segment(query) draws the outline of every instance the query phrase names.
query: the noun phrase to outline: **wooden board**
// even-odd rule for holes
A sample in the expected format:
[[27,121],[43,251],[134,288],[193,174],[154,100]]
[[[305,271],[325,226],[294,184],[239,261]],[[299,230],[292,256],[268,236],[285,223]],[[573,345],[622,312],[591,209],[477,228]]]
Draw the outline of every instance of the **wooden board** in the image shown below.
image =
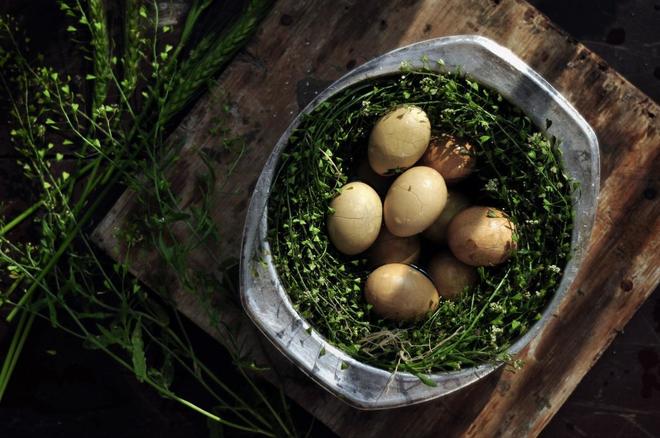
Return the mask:
[[[278,2],[250,43],[230,65],[209,95],[200,101],[175,134],[185,145],[172,182],[185,206],[195,202],[196,175],[205,168],[195,151],[217,149],[219,141],[213,128],[220,111],[218,99],[229,99],[232,128],[247,139],[246,153],[228,177],[216,182],[214,218],[222,233],[221,242],[193,259],[194,268],[215,272],[220,261],[238,258],[244,215],[251,191],[270,150],[291,120],[315,93],[356,65],[396,47],[429,38],[454,34],[481,34],[507,46],[555,86],[582,113],[598,135],[601,148],[601,192],[597,217],[587,256],[578,277],[543,332],[518,356],[526,362],[523,370],[499,372],[465,390],[423,405],[390,411],[364,412],[350,408],[318,388],[290,365],[262,339],[232,300],[218,292],[216,305],[223,309],[223,317],[234,326],[240,326],[242,341],[249,344],[256,361],[272,364],[287,394],[342,436],[429,436],[441,433],[447,436],[537,435],[660,280],[660,204],[657,197],[660,171],[660,108],[590,51],[557,28],[548,19],[522,0],[364,1],[283,0]],[[137,207],[131,192],[124,194],[95,232],[97,242],[114,257],[123,257],[121,241],[116,237]],[[173,283],[173,293],[182,312],[222,342],[222,333],[211,325],[206,311],[196,296],[183,292]],[[164,273],[154,250],[143,247],[130,268],[148,284],[161,284]],[[225,175],[233,161],[231,153],[216,153],[216,174]]]

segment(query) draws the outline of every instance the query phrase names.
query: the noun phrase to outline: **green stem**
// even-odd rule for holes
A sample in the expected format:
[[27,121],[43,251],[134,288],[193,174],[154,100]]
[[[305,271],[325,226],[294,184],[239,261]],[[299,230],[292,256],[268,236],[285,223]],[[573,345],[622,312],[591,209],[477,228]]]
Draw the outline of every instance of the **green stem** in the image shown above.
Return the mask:
[[15,307],[6,318],[7,322],[11,322],[14,318],[19,308],[27,302],[42,281],[50,272],[62,256],[67,250],[84,225],[89,221],[98,206],[109,192],[114,188],[114,184],[119,177],[119,173],[115,173],[111,183],[107,184],[92,204],[86,211],[82,218],[77,222],[72,230],[68,234],[64,241],[43,269],[39,274]]
[[[164,395],[208,417],[225,425],[236,429],[272,437],[276,437],[273,433],[257,428],[248,427],[226,420],[203,409],[177,396],[170,391],[165,389],[154,382],[149,377],[145,377],[144,382]],[[62,306],[76,324],[81,332],[84,333],[86,339],[93,343],[99,349],[103,351],[124,367],[132,371],[133,367],[114,353],[108,349],[108,347],[99,342],[95,336],[91,336],[89,332],[77,317],[75,312],[65,303],[61,302]],[[32,320],[35,314],[32,314]]]
[[259,429],[255,429],[247,427],[234,423],[230,422],[219,417],[173,394],[168,394],[168,397],[176,401],[213,420],[236,429],[259,434],[271,437],[275,437],[276,435],[270,432]]
[[269,401],[246,374],[243,368],[240,365],[238,368],[240,372],[253,390],[259,397],[263,401],[267,408],[271,413],[287,436],[294,436],[284,423],[282,419],[275,409],[274,409]]
[[[197,378],[202,387],[208,391],[219,402],[228,406],[231,411],[247,424],[256,427],[247,417],[240,413],[238,409],[232,407],[227,403],[209,386],[201,375],[196,374],[194,369],[179,357],[156,336],[149,331],[148,329],[144,328],[145,332],[165,351],[171,354],[180,365],[193,376]],[[231,396],[243,407],[250,412],[250,407],[238,396],[221,382],[219,384],[220,388],[226,392]],[[256,411],[252,411],[251,414],[266,427],[270,426],[268,422]],[[202,368],[203,364],[198,361],[196,357],[190,356],[195,368]],[[177,336],[171,332],[171,330],[166,328],[169,335],[178,340]],[[179,346],[185,350],[189,346]],[[208,370],[204,370],[208,374]]]
[[17,363],[22,350],[33,323],[35,314],[27,310],[24,310],[17,326],[8,351],[3,362],[3,366],[0,372],[0,401],[1,401],[6,391],[8,383]]
[[7,233],[36,211],[43,204],[43,200],[40,200],[25,210],[11,221],[5,225],[0,229],[0,237],[4,236]]

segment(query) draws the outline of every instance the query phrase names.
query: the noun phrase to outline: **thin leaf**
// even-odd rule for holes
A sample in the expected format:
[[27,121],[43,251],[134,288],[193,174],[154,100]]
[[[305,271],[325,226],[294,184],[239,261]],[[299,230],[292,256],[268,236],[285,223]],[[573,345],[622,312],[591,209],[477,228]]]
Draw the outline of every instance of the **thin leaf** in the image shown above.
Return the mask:
[[142,337],[142,326],[141,319],[138,319],[132,333],[131,339],[132,349],[132,360],[134,372],[138,381],[143,382],[147,375],[147,368],[146,359],[144,351],[144,345]]

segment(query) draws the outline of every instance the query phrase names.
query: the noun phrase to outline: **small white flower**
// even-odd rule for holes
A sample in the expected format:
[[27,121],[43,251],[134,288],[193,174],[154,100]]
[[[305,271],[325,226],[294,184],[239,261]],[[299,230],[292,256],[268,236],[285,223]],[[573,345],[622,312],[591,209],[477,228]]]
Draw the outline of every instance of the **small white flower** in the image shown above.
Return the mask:
[[494,192],[497,191],[497,180],[495,179],[491,179],[486,183],[484,188],[488,191]]
[[504,308],[501,304],[496,302],[493,302],[489,304],[489,306],[492,311],[497,312],[499,313],[504,312]]
[[503,329],[499,327],[493,326],[491,326],[489,331],[490,339],[490,343],[494,346],[498,345],[497,344],[498,338],[498,334],[502,333]]

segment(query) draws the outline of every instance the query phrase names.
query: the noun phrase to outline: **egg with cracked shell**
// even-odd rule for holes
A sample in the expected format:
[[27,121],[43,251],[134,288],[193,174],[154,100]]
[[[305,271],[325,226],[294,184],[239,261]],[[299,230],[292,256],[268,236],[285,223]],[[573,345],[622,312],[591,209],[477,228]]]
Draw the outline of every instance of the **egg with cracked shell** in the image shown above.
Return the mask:
[[421,158],[428,146],[431,136],[431,126],[428,116],[421,108],[410,105],[403,105],[387,113],[378,120],[371,132],[368,145],[368,160],[372,169],[379,175],[389,175],[412,166]]
[[423,237],[428,239],[435,243],[446,243],[447,237],[447,229],[454,216],[470,205],[470,200],[463,194],[452,190],[448,190],[447,195],[447,201],[440,215],[433,224],[422,233]]
[[428,147],[420,161],[420,164],[431,167],[438,171],[443,177],[449,186],[466,178],[474,171],[476,164],[476,158],[473,153],[473,146],[466,140],[462,138],[447,134],[441,134],[431,139]]
[[446,250],[435,255],[428,264],[428,272],[440,296],[449,299],[456,299],[464,292],[466,288],[474,286],[478,281],[478,276],[476,268],[463,263],[457,259]]
[[382,266],[375,270],[368,276],[365,286],[365,300],[372,305],[375,313],[381,317],[396,321],[412,321],[421,319],[437,308],[439,301],[439,295],[431,280],[418,270],[411,266],[399,263],[390,263]]
[[385,264],[394,263],[414,264],[418,261],[421,249],[421,245],[419,236],[399,237],[392,234],[387,230],[387,227],[381,227],[380,234],[374,243],[369,249],[368,253],[370,263],[372,267],[378,267]]
[[449,247],[458,260],[472,266],[492,266],[506,262],[516,248],[516,228],[505,213],[495,208],[482,206],[474,206],[466,209],[456,215],[450,223],[447,233]]
[[385,198],[383,214],[386,227],[393,234],[400,237],[406,237],[420,233],[429,227],[440,215],[447,201],[447,189],[443,177],[434,169],[424,166],[417,166],[406,171],[397,178],[389,189]]
[[347,255],[353,255],[363,252],[371,246],[378,236],[382,222],[382,204],[380,198],[373,188],[363,182],[352,182],[347,184],[340,189],[340,194],[331,201],[330,205],[332,212],[329,216],[327,222],[328,235],[334,246],[341,252]]

